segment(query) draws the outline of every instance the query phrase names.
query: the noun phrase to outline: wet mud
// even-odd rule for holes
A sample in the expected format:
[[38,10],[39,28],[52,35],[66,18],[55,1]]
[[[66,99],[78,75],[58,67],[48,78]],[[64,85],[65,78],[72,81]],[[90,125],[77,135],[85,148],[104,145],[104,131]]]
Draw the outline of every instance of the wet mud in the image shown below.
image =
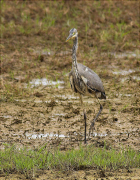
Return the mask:
[[[54,94],[51,90],[52,87],[43,88],[45,89],[38,91],[36,86],[36,93],[31,97],[27,99],[14,99],[13,102],[3,102],[1,108],[1,142],[17,143],[19,146],[24,145],[28,146],[37,147],[45,143],[51,146],[60,146],[60,148],[66,150],[73,147],[79,146],[84,140],[84,127],[83,110],[80,105],[79,97],[72,93],[71,89],[60,88],[54,88]],[[117,98],[111,100],[107,94],[107,101],[101,101],[104,108],[102,113],[95,125],[95,129],[89,137],[88,130],[92,121],[99,109],[99,105],[96,99],[88,97],[84,97],[84,102],[87,113],[87,144],[95,144],[98,146],[104,146],[104,142],[108,143],[108,146],[113,147],[117,147],[122,145],[136,149],[140,149],[139,138],[139,115],[135,117],[135,113],[139,113],[139,107],[131,107],[127,106],[127,108],[123,109],[127,101],[128,104],[133,95],[129,94],[119,95],[116,94]],[[122,100],[125,99],[126,101]]]

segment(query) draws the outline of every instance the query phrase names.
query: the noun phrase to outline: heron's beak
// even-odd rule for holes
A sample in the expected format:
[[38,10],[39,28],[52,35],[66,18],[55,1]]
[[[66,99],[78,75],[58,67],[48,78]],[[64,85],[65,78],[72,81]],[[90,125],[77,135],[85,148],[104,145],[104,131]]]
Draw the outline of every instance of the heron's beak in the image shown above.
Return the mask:
[[70,40],[72,38],[71,34],[67,37],[66,42]]

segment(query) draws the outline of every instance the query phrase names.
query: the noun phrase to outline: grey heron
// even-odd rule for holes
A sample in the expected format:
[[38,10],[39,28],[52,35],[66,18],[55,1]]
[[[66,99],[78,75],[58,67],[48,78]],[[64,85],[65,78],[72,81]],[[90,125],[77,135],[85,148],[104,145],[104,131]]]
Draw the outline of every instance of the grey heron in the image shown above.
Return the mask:
[[[77,63],[76,53],[78,48],[78,33],[76,29],[74,28],[72,28],[69,32],[69,36],[67,37],[66,42],[70,40],[71,39],[73,39],[72,58],[72,69],[70,73],[69,74],[70,83],[71,87],[74,92],[79,94],[80,99],[82,107],[83,107],[83,102],[82,97],[83,95],[94,96],[96,97],[100,105],[100,107],[99,111],[93,120],[90,126],[89,133],[90,133],[92,129],[93,132],[95,122],[103,109],[103,107],[100,102],[98,98],[102,99],[106,99],[105,91],[103,85],[103,84],[100,78],[94,71],[87,67],[79,63]],[[86,111],[84,107],[83,109],[85,125],[85,137],[84,142],[86,145],[86,121],[87,117],[86,116]]]

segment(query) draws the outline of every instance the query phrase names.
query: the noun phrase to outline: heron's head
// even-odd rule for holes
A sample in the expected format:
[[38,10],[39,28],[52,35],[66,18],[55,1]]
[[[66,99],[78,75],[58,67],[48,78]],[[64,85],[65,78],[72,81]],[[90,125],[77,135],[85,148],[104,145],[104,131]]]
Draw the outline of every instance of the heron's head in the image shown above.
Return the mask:
[[72,28],[69,32],[69,36],[67,37],[66,42],[70,40],[71,39],[75,38],[78,34],[77,30],[74,28]]

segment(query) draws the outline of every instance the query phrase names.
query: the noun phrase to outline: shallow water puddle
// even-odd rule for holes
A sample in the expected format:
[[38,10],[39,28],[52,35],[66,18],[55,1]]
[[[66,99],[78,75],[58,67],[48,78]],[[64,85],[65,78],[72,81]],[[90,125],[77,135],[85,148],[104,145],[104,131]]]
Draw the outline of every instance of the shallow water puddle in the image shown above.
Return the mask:
[[55,137],[60,138],[64,138],[69,137],[64,135],[65,134],[56,134],[52,133],[40,134],[32,134],[26,133],[25,136],[29,139],[36,139],[47,138],[51,138]]
[[91,135],[94,137],[104,137],[109,135],[106,133],[97,133],[95,132]]
[[3,115],[5,116],[0,116],[1,117],[6,118],[4,119],[13,118],[12,116],[8,115]]
[[54,85],[52,86],[58,85],[58,88],[62,88],[63,87],[59,85],[62,84],[64,84],[64,81],[58,81],[60,80],[56,81],[50,81],[45,78],[41,78],[43,79],[32,79],[34,80],[30,81],[31,86],[32,85],[31,87],[35,87],[40,85],[44,86],[48,86],[46,85],[50,86]]
[[49,51],[42,51],[36,50],[38,51],[33,50],[34,52],[35,53],[39,55],[44,55],[49,56],[55,54],[53,52]]
[[133,95],[131,94],[121,94],[121,93],[118,95],[122,96],[131,97]]
[[126,131],[128,132],[124,131],[126,132],[112,133],[98,133],[94,132],[91,136],[96,137],[103,137],[110,136],[114,136],[127,135],[135,133],[136,134],[137,132],[138,134],[137,129],[131,130],[133,129]]
[[61,51],[55,50],[57,51],[52,51],[48,50],[48,51],[39,50],[35,51],[34,49],[34,53],[39,54],[37,55],[50,56],[57,55],[58,56],[62,56],[71,54],[71,53],[70,49],[69,51]]
[[64,95],[57,95],[54,97],[58,98],[56,97],[61,98],[65,100],[68,99],[78,99],[77,96],[67,95],[68,96]]
[[28,100],[24,99],[15,99],[15,101],[20,102],[26,102]]
[[[61,80],[56,81],[52,81],[45,79],[47,78],[42,78],[40,79],[34,79],[28,83],[31,84],[31,88],[36,87],[40,85],[45,86],[55,86],[59,88],[65,88],[61,85],[64,84],[64,81],[59,81]],[[25,84],[25,88],[27,88],[27,84]]]
[[[131,79],[135,80],[140,81],[140,77],[138,76],[131,76]],[[121,78],[121,82],[124,82],[130,79],[130,77],[124,77],[126,78]]]
[[[31,139],[36,139],[49,138],[49,139],[57,137],[58,138],[68,138],[69,136],[68,135],[66,136],[63,134],[57,134],[51,133],[41,134],[43,133],[39,134],[35,134],[27,133],[25,134],[26,138]],[[94,133],[90,136],[93,137],[104,137],[108,135],[107,133]],[[76,134],[75,132],[75,136],[78,136],[77,132]],[[83,136],[85,135],[80,134]]]
[[120,80],[123,84],[125,81],[129,81],[129,79],[132,80],[140,81],[140,76],[134,76],[133,74],[133,76],[129,74],[134,73],[139,73],[140,71],[138,70],[128,69],[130,70],[120,70],[112,72],[114,75],[120,75],[127,76],[129,77],[120,78]]
[[66,115],[62,113],[61,114],[55,113],[57,114],[53,114],[53,116],[61,116],[61,117]]
[[140,80],[140,76],[132,76],[132,78],[139,81]]
[[130,69],[128,70],[124,70],[114,71],[113,74],[118,75],[127,75],[137,71]]
[[124,57],[131,58],[133,57],[140,58],[140,54],[139,50],[134,51],[136,52],[129,51],[120,53],[116,53],[110,52],[109,54],[114,56],[116,58],[126,58]]

